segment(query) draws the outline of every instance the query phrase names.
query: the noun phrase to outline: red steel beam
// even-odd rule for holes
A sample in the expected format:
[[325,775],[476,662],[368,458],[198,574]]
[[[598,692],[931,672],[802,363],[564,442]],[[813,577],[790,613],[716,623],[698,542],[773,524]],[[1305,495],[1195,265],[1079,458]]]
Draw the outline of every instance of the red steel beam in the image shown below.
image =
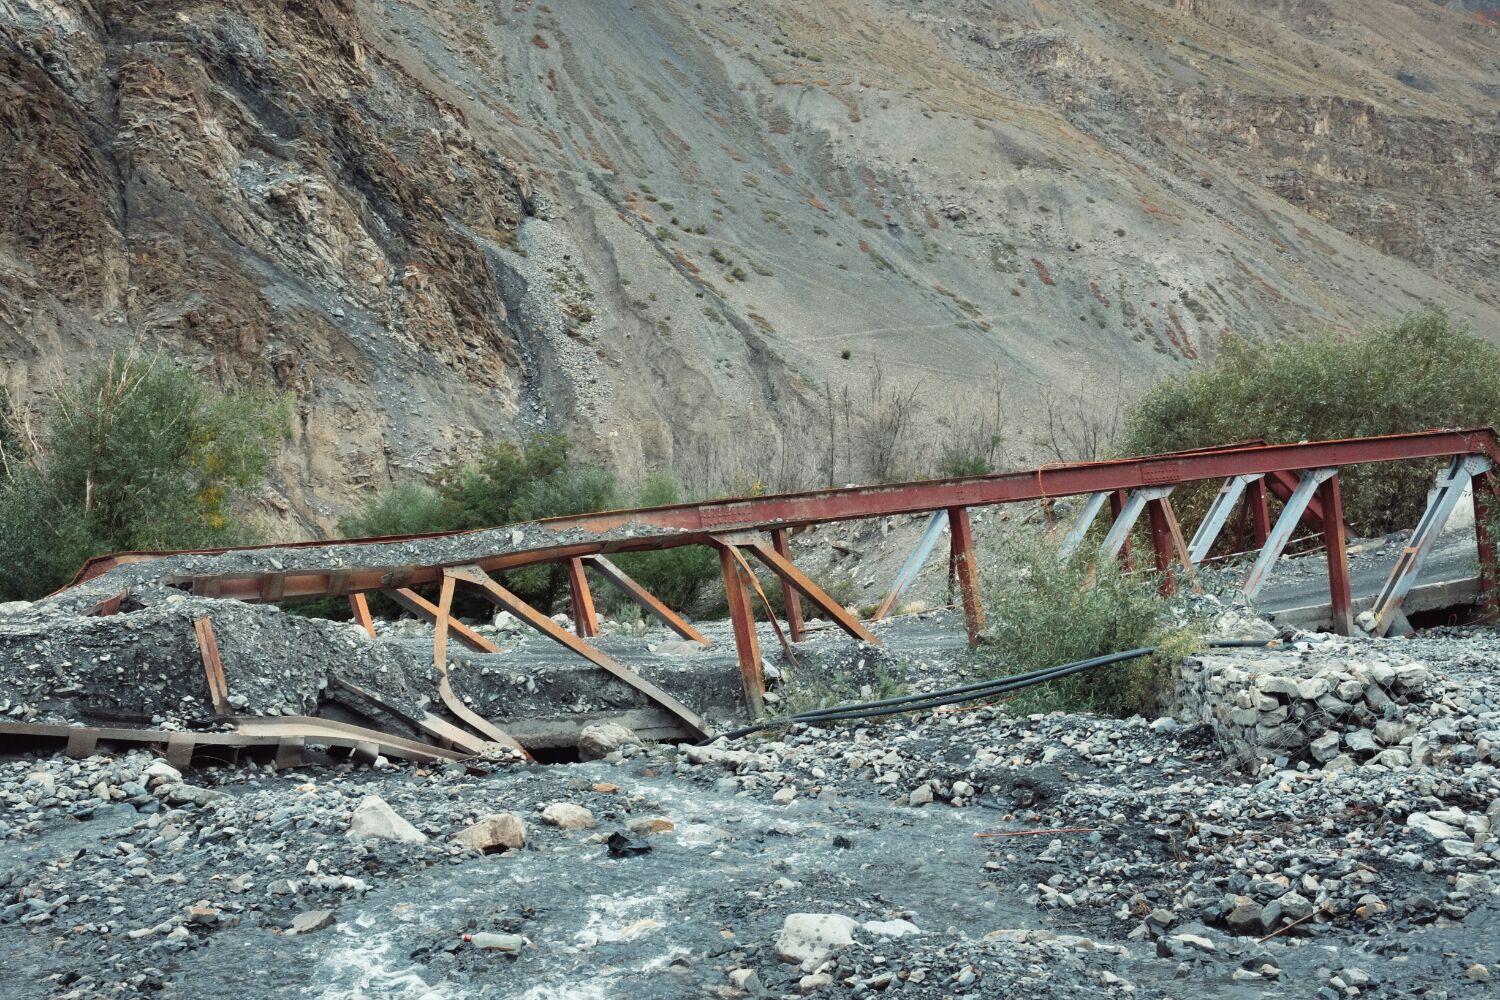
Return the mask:
[[1254,543],[1256,548],[1263,546],[1269,537],[1272,523],[1269,510],[1268,493],[1264,478],[1248,483],[1243,502],[1248,505],[1250,510]]
[[359,626],[364,629],[370,638],[376,638],[376,634],[373,621],[365,594],[363,592],[351,594],[349,599],[354,619]]
[[1324,514],[1322,519],[1323,537],[1327,558],[1333,630],[1339,635],[1353,635],[1354,624],[1345,527],[1339,482],[1339,476],[1335,474],[1319,485],[1318,492]]
[[1160,577],[1159,592],[1164,596],[1168,596],[1176,592],[1176,582],[1171,570],[1173,551],[1172,539],[1161,500],[1152,500],[1147,502],[1147,509],[1156,570]]
[[[789,633],[792,642],[801,642],[804,637],[804,620],[799,593],[787,578],[782,577],[780,581]],[[790,565],[791,559],[788,528],[772,528],[770,533],[774,552]]]
[[879,640],[856,616],[852,615],[790,561],[772,547],[758,541],[753,541],[743,545],[778,576],[783,586],[803,595],[850,636],[864,642],[879,645]]
[[764,710],[765,683],[750,591],[742,574],[746,574],[732,544],[721,543],[718,547],[722,573],[746,702],[752,716],[759,716]]
[[591,638],[599,635],[599,625],[592,596],[585,572],[583,559],[576,556],[566,560],[565,566],[575,624],[575,630],[581,638]]
[[[536,522],[545,531],[600,534],[646,524],[672,533],[601,537],[597,542],[535,548],[468,561],[490,571],[609,551],[643,550],[709,542],[709,535],[931,511],[935,509],[996,504],[1070,495],[1311,468],[1478,454],[1500,461],[1495,431],[1487,429],[1437,430],[1404,435],[1292,444],[1256,446],[1039,468],[1031,471],[954,479],[825,490],[580,515]],[[409,573],[402,583],[408,586],[438,582],[442,566],[284,573],[282,591],[285,598],[385,589],[391,572]],[[168,583],[194,583],[202,594],[259,601],[266,574],[222,574],[202,577],[168,578]],[[342,549],[345,565],[359,565],[360,546],[441,536],[411,536],[335,543],[320,542],[271,547],[294,548],[310,545]],[[140,561],[152,554],[124,553],[93,560],[79,573],[86,580],[120,561]]]
[[979,567],[975,552],[969,513],[966,507],[948,507],[951,550],[951,563],[961,594],[969,645],[977,646],[985,625],[985,619],[980,590]]
[[1496,546],[1490,531],[1490,520],[1497,508],[1497,486],[1491,473],[1480,473],[1473,476],[1471,489],[1474,511],[1474,520],[1480,570],[1481,595],[1485,604],[1491,607],[1495,606],[1497,585]]
[[707,647],[711,645],[711,641],[691,624],[613,563],[602,556],[581,556],[584,563],[660,622],[683,638]]

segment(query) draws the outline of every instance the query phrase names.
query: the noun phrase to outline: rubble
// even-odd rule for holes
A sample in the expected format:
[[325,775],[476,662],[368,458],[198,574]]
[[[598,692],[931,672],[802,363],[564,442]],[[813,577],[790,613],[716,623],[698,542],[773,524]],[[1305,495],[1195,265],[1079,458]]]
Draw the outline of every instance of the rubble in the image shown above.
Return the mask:
[[[236,954],[275,954],[288,979],[264,996],[349,995],[383,976],[429,992],[471,990],[503,968],[495,995],[521,997],[530,986],[637,998],[716,995],[717,989],[799,996],[914,995],[1094,996],[1102,991],[1188,999],[1210,989],[1306,982],[1347,995],[1481,989],[1499,909],[1500,772],[1491,756],[1500,709],[1500,634],[1471,628],[1398,641],[1299,636],[1281,650],[1235,652],[1248,676],[1287,678],[1270,697],[1303,703],[1301,682],[1358,666],[1383,685],[1400,714],[1338,729],[1340,767],[1307,754],[1226,752],[1208,722],[1009,714],[998,706],[824,726],[796,726],[737,743],[685,748],[648,744],[589,762],[548,766],[518,760],[275,771],[255,762],[183,773],[144,753],[0,760],[0,856],[11,858],[0,877],[0,944],[26,968],[53,971],[51,937],[104,942],[124,963],[77,962],[79,997],[124,994],[142,969],[160,969],[162,983],[184,983]],[[949,684],[962,656],[943,651],[944,622],[915,619],[897,626],[888,644],[919,687]],[[353,818],[373,795],[424,839],[348,839]],[[1384,747],[1372,757],[1349,751],[1343,737],[1363,728]],[[304,927],[318,910],[334,920],[298,945]],[[554,824],[587,811],[595,826]]]

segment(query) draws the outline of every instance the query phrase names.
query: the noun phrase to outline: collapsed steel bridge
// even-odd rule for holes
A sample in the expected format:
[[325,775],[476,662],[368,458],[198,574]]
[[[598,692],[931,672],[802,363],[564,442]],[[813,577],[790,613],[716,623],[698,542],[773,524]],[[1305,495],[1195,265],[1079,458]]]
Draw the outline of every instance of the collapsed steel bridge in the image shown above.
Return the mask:
[[[1143,512],[1162,593],[1171,593],[1180,574],[1196,587],[1195,573],[1238,508],[1258,552],[1241,585],[1246,597],[1255,598],[1300,524],[1316,532],[1326,553],[1333,629],[1347,635],[1354,627],[1339,473],[1341,467],[1414,460],[1448,460],[1427,507],[1372,608],[1375,635],[1384,635],[1400,620],[1402,603],[1464,491],[1472,487],[1481,588],[1488,596],[1495,588],[1495,551],[1487,521],[1500,496],[1491,474],[1500,444],[1493,429],[1480,428],[1289,444],[1249,441],[1223,447],[1108,461],[1049,465],[1022,472],[727,499],[556,518],[530,523],[526,542],[452,563],[392,566],[361,556],[389,543],[479,535],[476,531],[252,547],[283,551],[338,550],[341,566],[161,576],[158,581],[204,597],[259,602],[330,596],[349,598],[356,620],[374,637],[366,595],[381,592],[434,627],[434,658],[440,698],[459,725],[433,717],[409,720],[438,743],[437,756],[497,742],[521,749],[509,736],[458,700],[448,682],[450,640],[482,652],[500,652],[493,643],[454,618],[451,607],[458,587],[475,590],[564,647],[642,692],[698,736],[711,736],[708,724],[682,702],[588,642],[600,632],[587,573],[592,571],[686,639],[708,646],[706,637],[607,558],[614,553],[706,544],[718,552],[747,707],[759,715],[765,691],[754,599],[771,608],[749,563],[752,558],[771,570],[783,591],[786,631],[793,643],[804,638],[803,600],[855,640],[879,643],[872,631],[794,564],[789,543],[791,532],[814,525],[896,515],[929,514],[928,527],[874,618],[887,617],[947,530],[950,580],[957,583],[971,646],[985,628],[979,573],[970,521],[971,508],[1014,503],[1083,498],[1077,519],[1058,538],[1063,558],[1078,550],[1107,503],[1112,517],[1098,550],[1105,557],[1131,560],[1130,537]],[[494,573],[537,564],[560,564],[568,581],[575,630],[570,632],[495,580]],[[113,569],[184,555],[220,555],[241,550],[134,552],[101,556],[86,563],[68,589],[108,584]],[[1190,540],[1183,531],[1170,500],[1176,487],[1205,480],[1223,483]],[[212,702],[228,718],[227,687],[208,620],[197,631]],[[420,755],[422,743],[409,746],[341,733],[344,740]],[[128,587],[101,599],[91,613],[116,614],[128,595]],[[269,719],[240,728],[247,738],[279,736]],[[303,720],[299,738],[318,739],[316,720]],[[413,588],[437,586],[436,604]],[[1279,516],[1271,518],[1270,496],[1280,500]]]

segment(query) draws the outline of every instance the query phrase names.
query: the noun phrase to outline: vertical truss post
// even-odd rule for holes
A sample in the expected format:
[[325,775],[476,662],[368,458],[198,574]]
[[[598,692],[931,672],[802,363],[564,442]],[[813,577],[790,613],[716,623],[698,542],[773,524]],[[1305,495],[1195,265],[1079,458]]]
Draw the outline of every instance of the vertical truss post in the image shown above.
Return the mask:
[[952,564],[958,581],[963,603],[969,645],[973,647],[977,645],[985,624],[980,588],[979,567],[975,553],[969,514],[967,507],[948,507]]
[[753,717],[763,712],[765,687],[760,650],[755,628],[754,610],[749,591],[743,576],[744,571],[731,545],[726,543],[718,546],[727,603],[729,608],[746,702]]
[[224,717],[233,716],[233,709],[229,702],[227,684],[211,618],[206,616],[194,619],[194,630],[210,694],[210,700],[217,715]]
[[1106,501],[1110,499],[1112,494],[1105,491],[1090,494],[1073,524],[1068,530],[1059,546],[1059,560],[1064,563],[1071,557],[1081,543]]
[[[793,585],[783,576],[780,581],[789,633],[792,642],[801,642],[804,637],[804,621],[800,596]],[[773,550],[786,562],[790,564],[789,531],[782,526],[770,530]]]
[[1247,574],[1241,588],[1247,598],[1254,599],[1263,587],[1276,561],[1280,556],[1321,483],[1337,473],[1335,467],[1303,471],[1297,485],[1287,497],[1281,513],[1254,563]]
[[[1188,550],[1190,563],[1195,565],[1200,563],[1206,558],[1239,500],[1251,483],[1260,481],[1263,477],[1256,475],[1240,475],[1227,478],[1212,503],[1204,519],[1195,533]],[[1262,488],[1261,495],[1263,501],[1264,493]]]
[[707,647],[712,644],[707,638],[689,623],[612,562],[601,555],[590,555],[581,557],[587,566],[660,622],[683,638]]
[[890,592],[872,617],[871,621],[879,621],[889,616],[900,598],[915,580],[948,523],[948,510],[940,509],[932,513],[922,535],[898,571]]
[[1177,591],[1177,583],[1171,564],[1174,556],[1180,561],[1196,592],[1201,592],[1181,529],[1169,499],[1163,496],[1147,501],[1147,507],[1156,568],[1161,577],[1159,589],[1162,596],[1169,596]]
[[[1384,636],[1394,622],[1406,595],[1417,580],[1423,564],[1461,498],[1465,488],[1480,475],[1487,479],[1492,465],[1487,458],[1476,456],[1458,456],[1453,458],[1447,470],[1439,477],[1436,490],[1406,546],[1395,563],[1372,609],[1375,617],[1374,635]],[[1474,481],[1476,535],[1480,530],[1480,504],[1478,483]],[[1483,557],[1481,553],[1481,570],[1483,574]]]
[[349,595],[349,599],[354,620],[372,639],[377,638],[365,593],[361,592],[356,592]]
[[592,596],[587,579],[583,560],[578,557],[572,557],[566,561],[566,572],[576,633],[583,638],[596,637],[599,633],[599,625]]
[[1354,628],[1354,620],[1348,562],[1347,545],[1339,479],[1336,473],[1318,486],[1318,494],[1323,513],[1323,539],[1325,547],[1329,584],[1332,625],[1334,632],[1340,635],[1352,635]]
[[[1128,500],[1128,494],[1126,490],[1121,489],[1113,492],[1110,497],[1110,505],[1112,522],[1118,520]],[[1127,572],[1133,571],[1134,566],[1131,540],[1127,531],[1123,544],[1118,551],[1119,557]]]
[[1267,542],[1271,528],[1268,493],[1264,477],[1258,477],[1247,485],[1247,502],[1250,509],[1254,542],[1257,548],[1263,547]]
[[1494,606],[1496,602],[1497,579],[1495,542],[1491,534],[1489,520],[1495,510],[1495,485],[1489,472],[1479,472],[1472,477],[1471,484],[1474,513],[1474,522],[1480,574],[1481,601],[1488,606]]

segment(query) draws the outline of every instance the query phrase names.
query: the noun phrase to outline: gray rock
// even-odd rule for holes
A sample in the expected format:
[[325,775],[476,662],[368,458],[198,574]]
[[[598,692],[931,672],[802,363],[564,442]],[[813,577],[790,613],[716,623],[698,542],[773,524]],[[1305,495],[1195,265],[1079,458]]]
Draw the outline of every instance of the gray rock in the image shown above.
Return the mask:
[[829,913],[793,913],[786,917],[775,944],[778,956],[784,961],[798,963],[820,963],[835,951],[853,944],[853,932],[859,924],[850,917]]
[[465,848],[487,853],[523,847],[525,842],[525,829],[522,819],[510,812],[487,816],[454,835],[453,840]]
[[415,844],[425,843],[428,838],[397,813],[379,796],[369,795],[362,800],[353,812],[346,835],[350,840],[373,839]]
[[301,913],[293,918],[289,933],[294,934],[306,934],[332,926],[336,922],[332,910],[318,909]]
[[639,746],[643,743],[632,730],[615,723],[601,723],[585,727],[579,736],[578,751],[580,759],[585,761],[599,759],[626,746]]
[[1422,812],[1414,812],[1408,816],[1405,826],[1427,841],[1434,843],[1447,840],[1455,840],[1464,838],[1462,830]]

